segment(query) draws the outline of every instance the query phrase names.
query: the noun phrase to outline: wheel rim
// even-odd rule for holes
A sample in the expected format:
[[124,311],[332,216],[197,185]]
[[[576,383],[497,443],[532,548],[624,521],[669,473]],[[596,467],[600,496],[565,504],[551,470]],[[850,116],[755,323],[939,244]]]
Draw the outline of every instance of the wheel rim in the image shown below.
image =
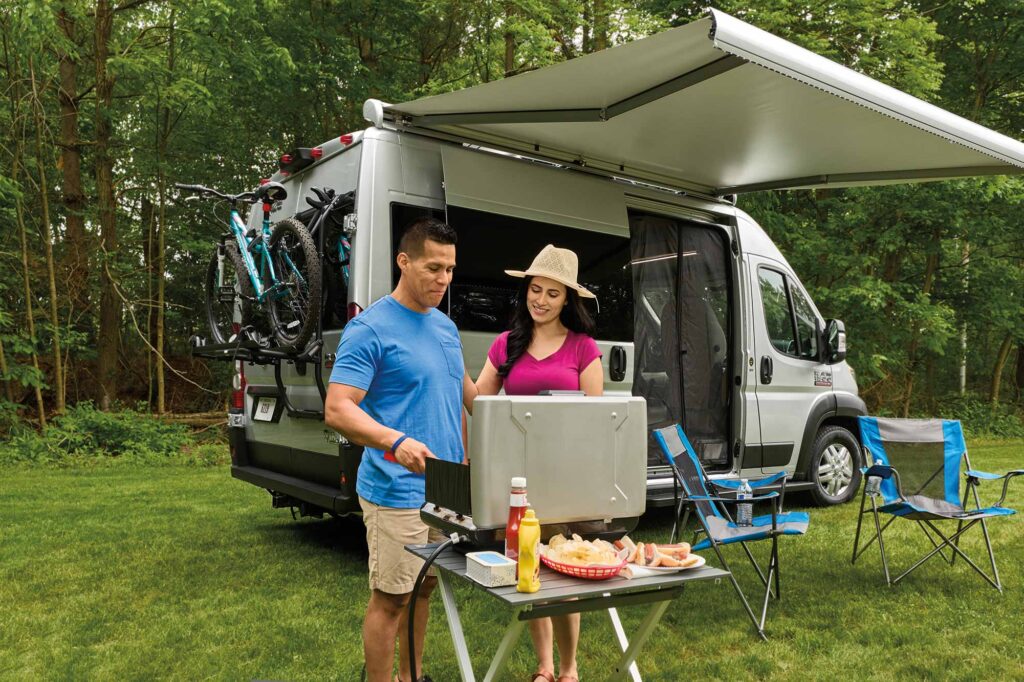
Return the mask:
[[818,463],[818,485],[825,493],[832,497],[839,497],[846,493],[852,481],[854,469],[853,457],[848,448],[839,443],[833,443],[826,447],[822,453]]

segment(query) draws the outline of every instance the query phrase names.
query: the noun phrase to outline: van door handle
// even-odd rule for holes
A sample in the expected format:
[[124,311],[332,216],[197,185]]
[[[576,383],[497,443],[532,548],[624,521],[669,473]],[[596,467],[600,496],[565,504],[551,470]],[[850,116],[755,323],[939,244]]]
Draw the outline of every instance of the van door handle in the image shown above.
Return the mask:
[[627,354],[623,347],[616,345],[611,348],[609,362],[609,377],[611,381],[618,382],[622,381],[625,377],[627,361]]
[[760,378],[762,384],[771,384],[773,373],[773,363],[770,356],[764,355],[766,356],[762,356],[760,367]]

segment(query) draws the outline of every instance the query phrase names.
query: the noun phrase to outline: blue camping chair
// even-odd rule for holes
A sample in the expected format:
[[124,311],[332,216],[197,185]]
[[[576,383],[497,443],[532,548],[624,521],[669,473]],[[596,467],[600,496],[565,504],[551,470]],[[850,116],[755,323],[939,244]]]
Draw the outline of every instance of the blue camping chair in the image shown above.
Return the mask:
[[[1010,479],[1024,472],[1018,469],[1001,475],[971,469],[960,421],[929,419],[890,419],[874,417],[859,417],[861,441],[873,461],[872,465],[863,469],[865,483],[855,538],[852,563],[877,539],[887,584],[894,585],[934,556],[941,555],[952,567],[958,555],[997,590],[1002,591],[986,520],[1015,514],[1015,510],[1003,507]],[[933,547],[930,551],[896,578],[891,577],[882,533],[896,520],[901,518],[916,522]],[[980,524],[990,559],[992,576],[987,575],[959,547],[960,536]],[[980,480],[1004,480],[1002,495],[994,506],[982,507],[977,490]],[[861,546],[860,539],[863,516],[868,513],[873,514],[875,533]],[[947,536],[936,525],[936,521],[957,521],[956,532]],[[960,497],[960,478],[961,460],[965,467],[966,485],[962,501]],[[880,513],[892,516],[884,524],[880,524]],[[974,508],[967,510],[968,498],[973,494]],[[880,484],[871,486],[872,476]],[[870,509],[865,508],[870,499]]]
[[[772,491],[752,498],[752,502],[771,501],[772,513],[754,517],[750,526],[741,526],[734,522],[727,505],[736,504],[736,499],[713,495],[708,491],[722,489],[736,491],[740,485],[740,481],[714,481],[707,477],[693,447],[679,425],[655,430],[654,435],[671,470],[676,481],[678,498],[671,541],[675,542],[677,532],[684,528],[692,509],[700,524],[697,534],[703,533],[704,538],[698,542],[695,536],[692,550],[697,551],[711,547],[725,570],[729,572],[731,581],[758,633],[763,639],[767,639],[764,629],[770,598],[780,599],[778,537],[782,535],[801,535],[806,532],[809,522],[808,514],[801,512],[782,513],[787,474],[781,472],[763,479],[747,481],[751,488],[756,489],[781,483],[781,491]],[[760,618],[755,615],[746,597],[721,551],[722,545],[740,544],[765,588]],[[766,539],[772,542],[767,572],[763,571],[748,547],[747,543]],[[685,516],[679,520],[685,507]]]

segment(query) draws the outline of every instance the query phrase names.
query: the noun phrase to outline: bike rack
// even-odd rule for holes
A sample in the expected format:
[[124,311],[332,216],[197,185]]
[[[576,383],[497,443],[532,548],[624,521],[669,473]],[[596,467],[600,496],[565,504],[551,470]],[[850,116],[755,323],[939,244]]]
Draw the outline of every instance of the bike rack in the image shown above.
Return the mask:
[[[238,360],[258,365],[274,365],[274,376],[279,396],[288,415],[293,418],[323,420],[325,409],[314,410],[297,408],[290,402],[282,374],[282,368],[285,362],[293,363],[298,374],[304,377],[307,364],[312,364],[314,380],[323,405],[326,400],[326,387],[323,376],[323,314],[318,319],[313,338],[302,351],[267,347],[254,340],[247,338],[224,344],[207,344],[197,337],[192,338],[192,356],[211,360],[230,361]],[[326,228],[323,222],[327,219],[313,214],[322,221],[317,236],[317,246],[323,266]]]

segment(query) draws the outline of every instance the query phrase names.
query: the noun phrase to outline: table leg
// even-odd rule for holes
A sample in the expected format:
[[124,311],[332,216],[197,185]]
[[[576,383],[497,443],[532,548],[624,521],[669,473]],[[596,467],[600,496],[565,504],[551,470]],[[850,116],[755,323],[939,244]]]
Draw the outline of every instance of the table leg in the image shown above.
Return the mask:
[[671,598],[651,604],[647,614],[641,623],[637,632],[622,655],[619,661],[613,669],[609,679],[616,680],[626,680],[628,670],[649,637],[653,632],[668,606],[671,602]]
[[[618,614],[616,608],[613,607],[608,609],[608,613],[612,622],[613,628],[621,648],[624,652],[628,649],[629,642]],[[629,674],[633,682],[642,682],[635,660],[629,664]]]
[[518,618],[519,610],[516,610],[495,653],[490,666],[484,678],[484,682],[491,682],[499,678],[507,663],[508,659],[518,640],[526,623]]
[[475,682],[475,678],[455,599],[454,591],[446,571],[438,571],[438,579],[447,620],[461,675],[463,682]]

